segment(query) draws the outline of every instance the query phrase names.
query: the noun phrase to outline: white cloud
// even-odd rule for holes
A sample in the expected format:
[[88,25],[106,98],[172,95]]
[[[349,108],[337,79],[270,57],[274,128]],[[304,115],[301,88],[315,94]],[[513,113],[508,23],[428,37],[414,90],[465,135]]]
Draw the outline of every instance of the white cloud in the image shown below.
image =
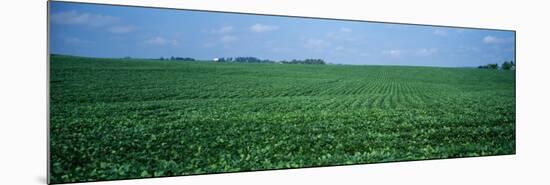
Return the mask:
[[215,46],[215,44],[214,43],[206,42],[207,43],[203,43],[202,46],[206,48],[211,48]]
[[382,51],[382,54],[387,55],[393,57],[397,57],[401,56],[402,52],[400,50],[396,49],[391,49],[393,50],[386,50]]
[[222,34],[232,32],[234,29],[234,27],[230,26],[223,26],[223,27],[210,31],[213,33]]
[[417,55],[424,56],[429,56],[434,54],[438,52],[438,49],[436,48],[421,48],[423,49],[419,49],[416,53]]
[[477,47],[471,46],[465,46],[461,45],[460,47],[459,45],[459,50],[465,52],[478,52],[482,51]]
[[80,43],[81,41],[80,39],[72,37],[68,38],[64,38],[64,40],[66,43],[73,44]]
[[98,27],[103,27],[112,26],[104,29],[109,32],[117,34],[127,33],[131,32],[135,30],[135,26],[125,25],[115,25],[120,24],[121,20],[119,17],[111,16],[110,15],[96,14],[84,12],[80,12],[73,10],[72,11],[68,11],[55,13],[51,15],[50,19],[52,23],[56,24],[71,25],[80,25]]
[[229,43],[237,41],[238,39],[237,37],[230,35],[226,35],[222,37],[221,37],[220,41],[223,43]]
[[348,33],[352,32],[352,29],[344,27],[342,27],[341,29],[340,27],[340,32]]
[[278,27],[269,25],[257,24],[255,24],[251,26],[250,29],[253,32],[259,33],[273,31],[278,29]]
[[67,44],[74,45],[84,45],[89,44],[92,42],[85,40],[84,40],[74,37],[63,37],[63,41]]
[[360,54],[360,52],[356,49],[352,47],[348,47],[339,45],[335,45],[334,47],[330,47],[333,48],[328,52],[335,54],[355,55]]
[[360,40],[360,37],[356,36],[352,33],[353,31],[352,29],[344,27],[343,27],[336,31],[335,31],[327,33],[327,37],[335,41],[348,41],[348,42]]
[[163,37],[157,36],[158,37],[153,37],[145,41],[146,44],[161,46],[163,46],[170,45],[175,46],[179,45],[179,42],[177,40],[173,39],[168,39]]
[[467,29],[463,28],[458,28],[454,30],[458,33],[463,33],[469,31]]
[[367,56],[371,56],[371,53],[367,52],[363,52],[359,53],[359,55],[364,57]]
[[318,50],[323,49],[331,45],[330,43],[324,40],[320,39],[308,39],[304,45],[305,48],[310,49]]
[[274,47],[276,48],[272,48],[271,51],[277,53],[283,53],[293,51],[289,48],[283,47]]
[[83,13],[78,12],[73,10],[74,11],[69,11],[56,13],[52,14],[50,19],[52,23],[59,24],[78,25],[99,26],[103,26],[115,23],[120,20],[118,17],[114,17],[112,16],[99,14]]
[[114,26],[112,27],[111,27],[107,30],[110,31],[112,33],[120,34],[127,33],[131,32],[135,30],[135,27],[133,26]]
[[506,42],[506,39],[496,37],[489,35],[487,36],[485,36],[482,40],[483,43],[488,44],[498,44]]
[[447,36],[447,32],[443,30],[437,29],[433,31],[433,33],[438,36]]

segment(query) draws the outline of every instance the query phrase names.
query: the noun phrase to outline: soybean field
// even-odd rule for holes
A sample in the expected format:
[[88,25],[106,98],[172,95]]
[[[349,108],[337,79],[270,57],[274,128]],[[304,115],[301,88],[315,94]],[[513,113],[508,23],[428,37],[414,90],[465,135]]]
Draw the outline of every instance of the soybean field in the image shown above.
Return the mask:
[[245,171],[353,164],[511,154],[515,154],[515,71],[467,68],[416,67],[402,66],[271,64],[167,61],[138,59],[111,59],[53,55],[50,58],[50,177],[52,183],[74,182]]

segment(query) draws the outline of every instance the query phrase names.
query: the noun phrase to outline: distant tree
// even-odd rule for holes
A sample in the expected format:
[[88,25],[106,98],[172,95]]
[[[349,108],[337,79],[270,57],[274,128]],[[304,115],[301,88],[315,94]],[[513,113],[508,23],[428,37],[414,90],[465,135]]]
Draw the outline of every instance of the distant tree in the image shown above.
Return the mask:
[[307,64],[325,64],[325,62],[321,59],[307,59],[302,63]]
[[175,57],[175,60],[182,61],[195,61],[195,59],[194,58],[186,57]]
[[489,69],[499,69],[499,67],[498,63],[494,63],[496,64],[488,64],[487,67]]
[[294,59],[289,61],[285,60],[277,61],[266,59],[261,59],[254,57],[230,57],[224,58],[226,57],[222,57],[220,58],[216,58],[216,60],[214,61],[221,62],[228,62],[249,63],[268,63],[289,64],[326,64],[325,60],[319,59],[310,59],[300,60]]
[[236,57],[234,58],[227,58],[226,61],[231,62],[251,63],[272,63],[275,61],[267,60],[263,60],[253,57]]
[[502,69],[505,70],[511,70],[513,67],[513,61],[507,62],[509,61],[505,61],[501,66]]
[[283,60],[279,63],[288,64],[326,64],[326,62],[324,60],[320,59],[312,59],[298,60],[294,59],[290,61]]

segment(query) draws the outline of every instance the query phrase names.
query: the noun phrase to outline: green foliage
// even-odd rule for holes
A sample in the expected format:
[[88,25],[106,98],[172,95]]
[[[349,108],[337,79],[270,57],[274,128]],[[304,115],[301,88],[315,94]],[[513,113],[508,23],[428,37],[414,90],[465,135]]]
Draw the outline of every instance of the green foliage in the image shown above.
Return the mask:
[[221,57],[223,58],[218,58],[217,62],[236,63],[262,63],[266,64],[271,63],[292,64],[326,64],[324,60],[320,59],[312,59],[298,60],[294,59],[289,61],[284,60],[282,61],[277,61],[265,59],[264,60],[256,58],[257,57],[240,57],[230,58],[232,57],[227,58]]
[[[193,58],[187,57],[177,57],[171,56],[169,59],[169,60],[176,61],[197,61]],[[165,60],[162,56],[161,58],[158,59],[160,60]],[[167,58],[166,61],[167,60],[168,60]]]
[[499,69],[499,65],[496,63],[494,64],[489,64],[486,66],[490,69]]
[[502,69],[505,70],[509,70],[513,69],[514,65],[513,61],[505,61],[501,66]]
[[285,61],[281,61],[281,63],[286,64],[326,64],[324,60],[320,59],[306,59],[304,60],[297,60]]
[[499,69],[499,65],[495,63],[496,64],[491,64],[478,66],[479,69],[494,69],[511,70],[515,70],[515,65],[514,61],[504,61],[500,68]]
[[508,154],[515,154],[515,74],[511,71],[482,70],[458,68],[322,65],[289,65],[245,63],[186,62],[131,59],[101,59],[61,56],[52,56],[50,65],[51,183],[58,183],[242,171],[410,160]]

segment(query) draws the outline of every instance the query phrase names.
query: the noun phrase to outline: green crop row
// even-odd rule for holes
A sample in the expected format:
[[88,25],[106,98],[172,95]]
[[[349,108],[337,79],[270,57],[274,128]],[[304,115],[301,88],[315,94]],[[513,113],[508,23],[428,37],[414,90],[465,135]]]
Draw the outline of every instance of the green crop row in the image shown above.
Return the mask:
[[295,65],[149,61],[145,60],[103,59],[61,56],[52,56],[50,66],[51,182],[56,183],[227,172],[380,162],[510,154],[515,154],[515,77],[513,71],[500,71],[457,68],[378,66]]

